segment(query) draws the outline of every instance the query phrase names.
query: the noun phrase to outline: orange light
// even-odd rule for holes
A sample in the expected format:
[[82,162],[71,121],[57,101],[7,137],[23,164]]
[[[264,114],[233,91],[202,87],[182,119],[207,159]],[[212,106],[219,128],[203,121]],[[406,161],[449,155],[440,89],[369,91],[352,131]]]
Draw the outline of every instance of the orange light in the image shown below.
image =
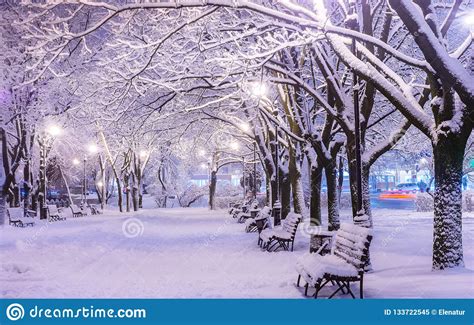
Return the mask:
[[383,193],[378,197],[381,199],[414,199],[416,198],[416,194],[412,193]]

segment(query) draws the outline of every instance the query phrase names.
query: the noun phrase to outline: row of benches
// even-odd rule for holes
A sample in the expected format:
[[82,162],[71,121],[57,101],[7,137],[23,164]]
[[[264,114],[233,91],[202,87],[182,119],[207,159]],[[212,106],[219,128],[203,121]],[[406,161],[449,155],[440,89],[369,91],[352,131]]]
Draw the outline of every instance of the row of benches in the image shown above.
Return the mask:
[[301,215],[293,213],[291,213],[284,219],[280,228],[271,228],[271,213],[272,211],[268,206],[258,210],[258,202],[255,200],[251,200],[239,205],[240,204],[235,204],[230,208],[229,213],[240,223],[245,223],[245,232],[258,232],[259,235],[257,244],[264,249],[270,252],[282,249],[282,250],[293,251],[294,245],[294,241],[296,234],[297,228],[302,219]]
[[[336,289],[328,298],[334,297],[339,292],[350,294],[354,299],[355,296],[351,288],[351,282],[359,282],[359,297],[363,299],[363,289],[364,269],[369,259],[369,248],[372,238],[371,229],[343,222],[338,230],[334,233],[331,241],[327,241],[314,253],[308,253],[299,258],[296,265],[298,275],[296,284],[299,288],[302,278],[305,282],[305,295],[306,297],[311,286],[315,291],[313,295],[316,299],[322,288],[329,284],[333,285]],[[295,238],[298,226],[302,221],[301,215],[294,213],[289,213],[279,228],[271,228],[271,208],[265,207],[259,211],[255,202],[249,202],[239,205],[235,205],[229,210],[230,214],[240,222],[245,222],[245,231],[259,233],[258,245],[267,251],[274,252],[280,249],[293,252]],[[332,246],[329,250],[328,245]]]
[[[21,207],[16,207],[14,208],[7,208],[7,214],[9,218],[9,224],[13,226],[20,227],[34,226],[35,222],[34,219],[36,216],[36,211],[31,210],[27,210],[25,216],[25,210]],[[62,221],[66,219],[61,210],[55,205],[47,205],[47,216],[49,222]],[[75,204],[68,206],[71,210],[73,217],[82,217],[88,214]],[[92,214],[100,214],[101,212],[97,207],[91,206],[91,210]]]

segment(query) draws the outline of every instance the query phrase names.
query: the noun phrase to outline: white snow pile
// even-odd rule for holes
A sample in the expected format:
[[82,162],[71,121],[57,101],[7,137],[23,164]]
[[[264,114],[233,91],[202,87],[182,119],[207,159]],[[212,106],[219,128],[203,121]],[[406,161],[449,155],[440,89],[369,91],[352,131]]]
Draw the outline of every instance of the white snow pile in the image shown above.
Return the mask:
[[[173,209],[145,209],[136,213],[121,214],[114,211],[106,211],[105,215],[76,218],[50,224],[39,222],[33,227],[21,228],[6,226],[0,229],[0,297],[5,298],[149,298],[302,298],[304,289],[295,287],[297,275],[295,268],[297,259],[309,251],[309,236],[296,232],[295,252],[267,253],[257,246],[258,233],[245,233],[243,224],[239,224],[223,211],[211,212],[204,208],[177,208]],[[376,210],[374,214],[374,239],[371,246],[371,258],[374,271],[365,276],[365,297],[381,297],[468,298],[474,296],[473,288],[465,285],[472,282],[474,259],[472,240],[474,236],[474,214],[465,214],[463,224],[465,269],[431,272],[432,214],[392,210]],[[350,221],[349,211],[343,211],[343,221]],[[332,292],[322,290],[321,297]]]

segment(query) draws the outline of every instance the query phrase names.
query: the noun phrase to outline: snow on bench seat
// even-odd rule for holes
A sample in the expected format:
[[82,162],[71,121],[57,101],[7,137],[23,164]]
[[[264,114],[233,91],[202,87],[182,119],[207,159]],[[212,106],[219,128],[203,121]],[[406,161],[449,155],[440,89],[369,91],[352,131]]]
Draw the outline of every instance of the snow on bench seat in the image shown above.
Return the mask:
[[276,251],[277,249],[282,248],[285,250],[290,250],[290,245],[293,251],[294,240],[296,233],[297,228],[303,217],[299,214],[293,213],[289,213],[287,217],[282,221],[281,227],[272,229],[266,229],[261,232],[259,238],[259,242],[270,251],[273,249]]
[[[300,277],[307,281],[305,295],[309,285],[316,288],[315,296],[316,298],[321,288],[331,281],[337,284],[339,288],[329,297],[331,297],[340,290],[347,289],[350,294],[355,297],[350,288],[350,282],[360,282],[360,297],[363,298],[363,277],[365,264],[368,258],[368,251],[370,243],[372,239],[372,230],[364,227],[343,223],[340,228],[336,233],[332,245],[331,253],[326,255],[312,254],[305,254],[296,262],[296,269],[298,273],[297,285],[299,285]],[[322,282],[324,278],[327,282]]]
[[358,268],[339,257],[331,254],[325,255],[311,254],[307,253],[298,260],[296,268],[306,282],[311,286],[315,286],[318,279],[322,278],[327,273],[342,277],[354,277],[358,275]]

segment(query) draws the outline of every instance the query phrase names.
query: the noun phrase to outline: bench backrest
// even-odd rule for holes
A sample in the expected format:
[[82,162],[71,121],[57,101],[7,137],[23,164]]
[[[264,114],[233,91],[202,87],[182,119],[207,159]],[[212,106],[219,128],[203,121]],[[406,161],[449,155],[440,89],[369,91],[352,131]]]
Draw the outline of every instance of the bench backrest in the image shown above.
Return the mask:
[[20,207],[15,207],[17,208],[7,208],[7,210],[10,220],[18,220],[22,218],[23,218],[24,214],[24,209]]
[[59,211],[56,205],[47,205],[48,210],[50,215],[59,215]]
[[270,217],[271,213],[271,209],[268,206],[264,206],[258,213],[258,215],[256,219],[264,219]]
[[294,236],[296,233],[297,228],[299,223],[300,223],[302,218],[300,214],[293,213],[289,213],[286,218],[282,221],[282,229],[287,232]]
[[332,248],[332,254],[333,254],[343,259],[347,262],[355,266],[359,270],[363,271],[365,265],[368,258],[368,254],[370,243],[372,239],[372,233],[371,229],[347,223],[342,223],[339,230],[337,230],[334,244]]

